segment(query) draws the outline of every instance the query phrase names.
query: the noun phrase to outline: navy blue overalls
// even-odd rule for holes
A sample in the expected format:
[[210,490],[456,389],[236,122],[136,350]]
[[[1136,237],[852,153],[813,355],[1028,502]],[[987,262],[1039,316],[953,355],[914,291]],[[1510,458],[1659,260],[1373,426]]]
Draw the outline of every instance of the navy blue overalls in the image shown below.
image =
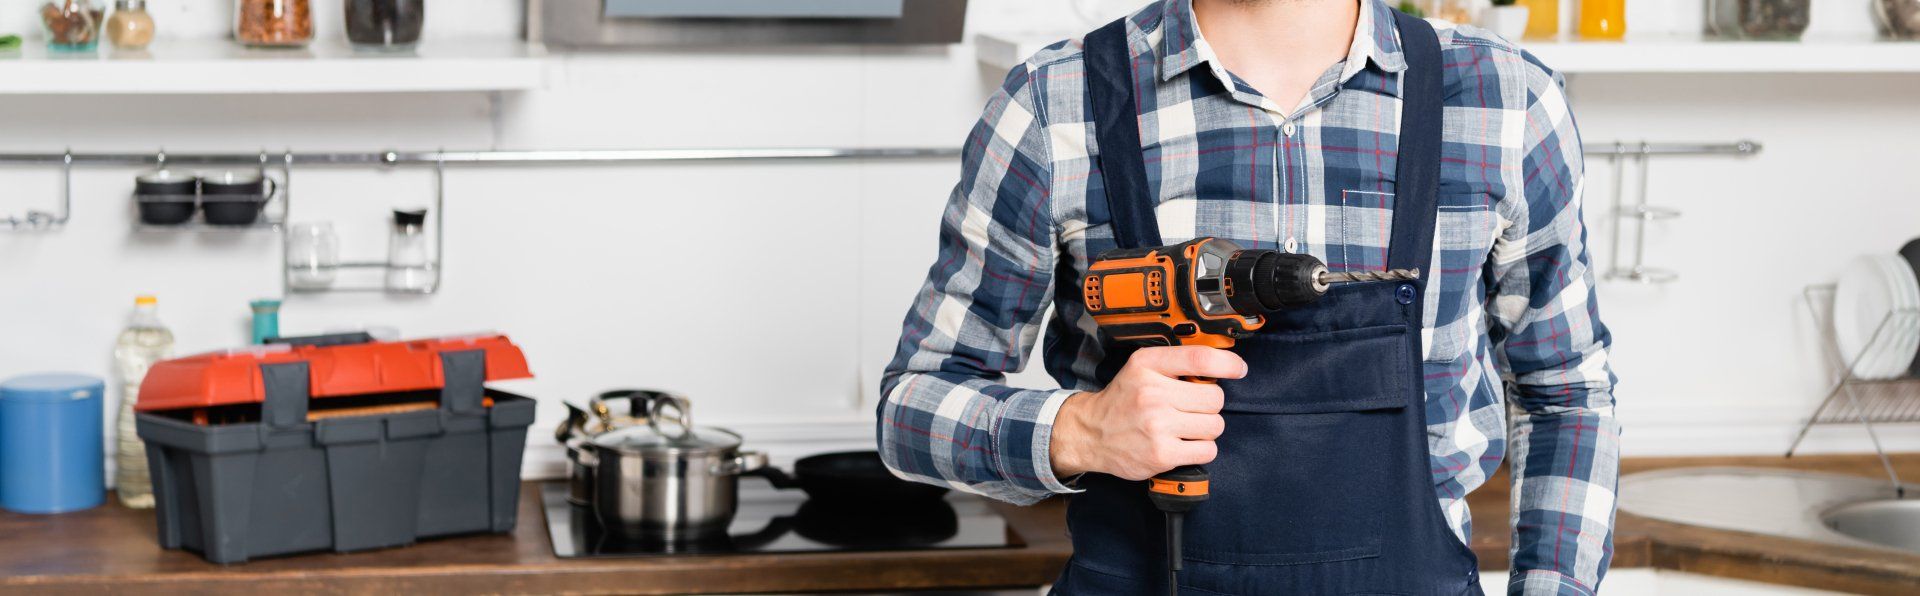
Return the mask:
[[[1429,468],[1421,359],[1421,283],[1373,282],[1339,285],[1313,306],[1272,315],[1263,330],[1234,348],[1251,367],[1246,379],[1222,381],[1226,427],[1211,465],[1211,498],[1187,515],[1181,594],[1428,594],[1453,596],[1479,593],[1476,557],[1452,532],[1441,512]],[[1085,474],[1068,509],[1074,556],[1054,587],[1061,594],[1166,594],[1163,517],[1148,501],[1144,484],[1101,474]],[[1436,33],[1426,22],[1395,12],[1409,68],[1405,71],[1389,269],[1428,268],[1433,242],[1441,142],[1442,70]],[[1117,21],[1086,37],[1088,88],[1094,112],[1102,180],[1120,249],[1162,245],[1153,209],[1157,202],[1143,167],[1125,23]],[[1108,356],[1106,371],[1114,371],[1127,355],[1124,349]]]

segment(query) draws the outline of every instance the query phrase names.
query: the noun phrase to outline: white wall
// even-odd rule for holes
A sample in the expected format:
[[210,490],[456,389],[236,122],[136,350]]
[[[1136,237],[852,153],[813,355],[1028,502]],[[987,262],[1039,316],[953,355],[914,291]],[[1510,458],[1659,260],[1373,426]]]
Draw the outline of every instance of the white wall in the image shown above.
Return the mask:
[[[512,387],[543,399],[541,429],[558,420],[560,401],[619,386],[664,386],[693,396],[702,422],[733,427],[783,460],[817,450],[870,445],[872,390],[908,302],[933,254],[936,217],[958,170],[953,161],[459,169],[449,176],[446,288],[436,296],[298,295],[287,300],[282,327],[287,334],[389,324],[412,336],[501,329],[525,347],[538,378]],[[1868,250],[1890,250],[1920,230],[1903,140],[1920,136],[1920,77],[1593,77],[1572,81],[1577,110],[1587,139],[1761,140],[1767,152],[1753,159],[1694,158],[1654,164],[1655,201],[1686,209],[1685,218],[1656,227],[1651,261],[1683,270],[1684,281],[1665,287],[1603,285],[1601,301],[1619,340],[1620,400],[1630,454],[1778,451],[1822,390],[1811,332],[1797,303],[1800,285],[1832,279],[1835,264]],[[119,150],[223,151],[507,148],[956,145],[1002,72],[980,72],[966,45],[943,47],[567,55],[558,60],[546,89],[523,93],[208,97],[10,97],[0,113],[0,151]],[[108,374],[111,343],[134,293],[157,292],[183,354],[244,343],[247,300],[277,293],[274,235],[132,234],[127,194],[133,169],[82,171],[72,224],[60,232],[0,234],[0,377],[53,369]],[[295,220],[329,220],[340,226],[347,259],[381,259],[387,207],[427,201],[431,179],[425,171],[297,170]],[[969,25],[972,30],[1082,30],[1065,1],[973,0]],[[432,4],[428,37],[509,36],[518,30],[519,4],[511,0]],[[55,171],[0,168],[0,214],[47,207],[59,187]],[[194,0],[169,4],[159,17],[165,36],[219,36],[229,2]],[[557,452],[535,432],[529,469],[553,473]],[[1596,181],[1589,195],[1597,240],[1605,238],[1605,185]],[[1815,436],[1818,448],[1863,449],[1849,428]],[[338,36],[338,2],[321,0],[319,34]],[[32,27],[16,13],[0,13],[0,30]],[[1920,434],[1907,429],[1897,438],[1920,446]]]

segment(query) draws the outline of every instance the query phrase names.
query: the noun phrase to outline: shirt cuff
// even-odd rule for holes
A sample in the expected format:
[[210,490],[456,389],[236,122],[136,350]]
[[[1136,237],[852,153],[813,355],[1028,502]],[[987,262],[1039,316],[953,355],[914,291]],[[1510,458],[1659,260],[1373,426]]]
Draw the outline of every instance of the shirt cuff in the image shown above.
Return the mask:
[[[1032,439],[1032,450],[1035,467],[1035,474],[1046,489],[1056,494],[1069,494],[1083,492],[1083,489],[1074,488],[1065,483],[1055,475],[1050,457],[1050,452],[1053,424],[1063,403],[1071,396],[1081,393],[1081,391],[1063,389],[1051,392],[1045,399],[1035,419],[1035,429]],[[1078,475],[1068,480],[1078,480]]]
[[1508,589],[1509,596],[1593,596],[1593,590],[1573,579],[1557,572],[1545,570],[1530,570],[1522,572],[1518,571],[1510,578]]

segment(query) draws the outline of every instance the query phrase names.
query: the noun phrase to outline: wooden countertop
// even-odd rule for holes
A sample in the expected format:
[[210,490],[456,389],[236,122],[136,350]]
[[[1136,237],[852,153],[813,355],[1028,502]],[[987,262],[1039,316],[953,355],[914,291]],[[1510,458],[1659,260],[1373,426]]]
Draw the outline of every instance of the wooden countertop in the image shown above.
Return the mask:
[[[0,592],[47,594],[120,592],[167,593],[591,593],[779,592],[1021,586],[1050,583],[1071,552],[1064,531],[1064,500],[1056,499],[1028,509],[996,504],[1028,546],[1016,549],[561,560],[552,555],[534,484],[523,487],[518,526],[512,533],[426,541],[411,547],[353,554],[319,554],[268,559],[227,567],[209,564],[191,553],[158,549],[151,511],[131,511],[112,504],[87,511],[53,516],[0,513]],[[1615,568],[1650,567],[1761,581],[1867,593],[1920,594],[1920,555],[1836,546],[1680,525],[1621,514],[1616,531]],[[1795,458],[1735,457],[1634,459],[1623,462],[1623,473],[1684,466],[1761,466],[1877,476],[1881,470],[1870,454]],[[1509,529],[1507,479],[1498,476],[1469,498],[1477,532],[1472,546],[1487,568],[1506,567]],[[1894,460],[1903,473],[1920,479],[1920,454],[1905,454]]]

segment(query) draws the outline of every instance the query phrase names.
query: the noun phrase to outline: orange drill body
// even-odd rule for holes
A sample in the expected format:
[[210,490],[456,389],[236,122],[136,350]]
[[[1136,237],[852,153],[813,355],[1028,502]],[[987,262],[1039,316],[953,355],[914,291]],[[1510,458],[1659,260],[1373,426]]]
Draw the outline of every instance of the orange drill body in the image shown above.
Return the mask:
[[1227,264],[1242,249],[1228,240],[1201,238],[1176,245],[1143,249],[1110,251],[1094,259],[1083,282],[1084,303],[1100,328],[1116,341],[1146,346],[1195,345],[1225,349],[1233,347],[1237,338],[1248,336],[1266,323],[1259,314],[1243,314],[1234,310],[1227,300],[1236,290],[1225,274]]

